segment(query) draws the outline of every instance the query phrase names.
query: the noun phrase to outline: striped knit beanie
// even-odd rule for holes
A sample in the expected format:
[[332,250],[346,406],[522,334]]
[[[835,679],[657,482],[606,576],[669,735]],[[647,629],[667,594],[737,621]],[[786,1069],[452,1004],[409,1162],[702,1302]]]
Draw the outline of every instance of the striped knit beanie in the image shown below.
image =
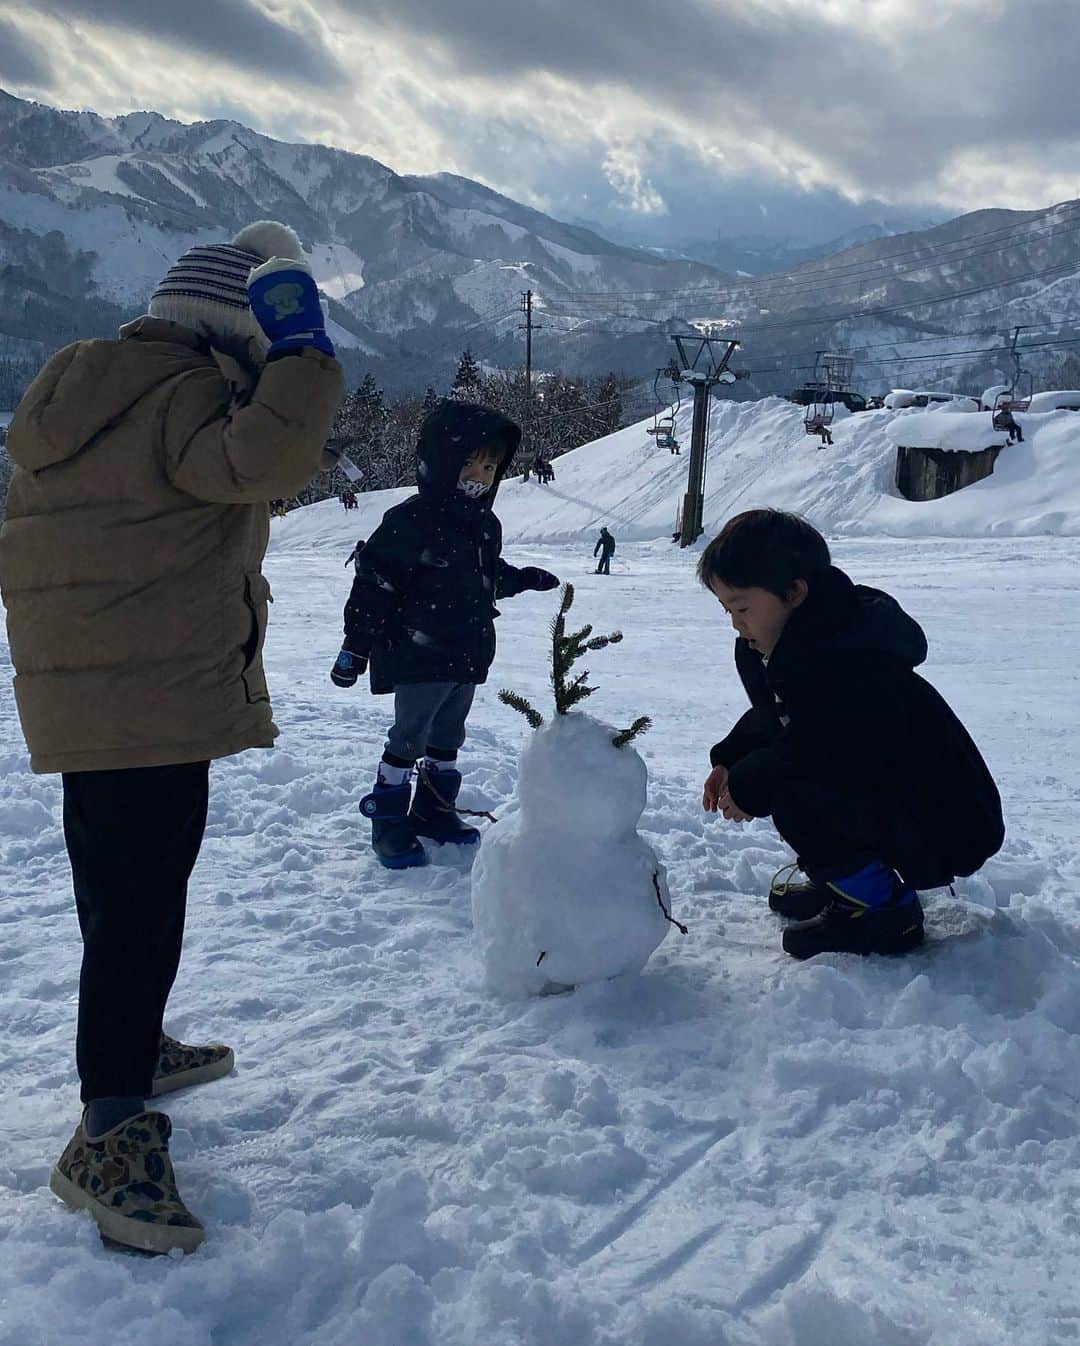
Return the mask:
[[265,338],[248,304],[247,282],[251,270],[274,256],[303,260],[303,251],[299,238],[289,226],[271,221],[259,221],[241,230],[228,244],[201,245],[190,248],[170,269],[153,294],[147,311],[151,317],[176,322],[218,342],[226,349],[254,341],[257,346],[266,346]]

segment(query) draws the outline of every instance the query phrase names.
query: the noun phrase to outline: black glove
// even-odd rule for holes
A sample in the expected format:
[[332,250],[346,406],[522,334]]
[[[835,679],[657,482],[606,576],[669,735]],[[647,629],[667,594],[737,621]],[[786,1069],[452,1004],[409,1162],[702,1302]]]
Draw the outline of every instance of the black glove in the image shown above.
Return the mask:
[[559,578],[550,572],[538,567],[524,567],[521,571],[524,588],[539,591],[547,591],[558,587],[560,583]]
[[344,688],[353,686],[361,675],[367,670],[367,658],[353,653],[342,647],[331,670],[330,677],[334,684]]

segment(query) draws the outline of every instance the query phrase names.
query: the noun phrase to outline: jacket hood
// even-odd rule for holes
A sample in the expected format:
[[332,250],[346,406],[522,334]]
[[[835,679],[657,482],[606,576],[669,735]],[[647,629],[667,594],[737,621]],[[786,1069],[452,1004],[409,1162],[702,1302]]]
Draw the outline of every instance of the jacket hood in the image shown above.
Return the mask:
[[143,317],[121,329],[120,340],[85,340],[58,353],[31,387],[18,408],[9,429],[7,449],[12,461],[26,470],[37,471],[72,458],[152,390],[172,377],[206,365],[211,353],[197,334],[174,323]]
[[923,663],[927,654],[927,641],[921,628],[889,594],[867,586],[857,585],[841,570],[831,566],[811,582],[807,598],[789,619],[770,661],[770,670],[779,655],[779,662],[798,656],[798,651],[808,645],[853,651],[870,651],[891,655],[912,669]]
[[491,508],[502,479],[520,445],[522,431],[511,419],[492,409],[474,404],[446,400],[439,403],[421,425],[417,446],[417,481],[420,494],[453,498],[463,464],[480,445],[492,440],[505,444],[505,451],[491,488],[480,502]]

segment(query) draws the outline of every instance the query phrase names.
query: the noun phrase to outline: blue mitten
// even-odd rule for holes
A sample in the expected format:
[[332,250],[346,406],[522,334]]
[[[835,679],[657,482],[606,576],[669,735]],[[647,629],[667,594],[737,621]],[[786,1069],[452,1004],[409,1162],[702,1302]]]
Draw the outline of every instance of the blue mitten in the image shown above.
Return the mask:
[[270,342],[268,361],[310,345],[330,356],[334,355],[334,347],[326,331],[317,286],[306,262],[290,259],[274,258],[251,271],[248,281],[249,302],[253,313]]
[[354,654],[343,647],[338,655],[332,668],[330,676],[332,681],[339,687],[352,687],[357,681],[365,672],[367,667],[367,659],[362,656]]

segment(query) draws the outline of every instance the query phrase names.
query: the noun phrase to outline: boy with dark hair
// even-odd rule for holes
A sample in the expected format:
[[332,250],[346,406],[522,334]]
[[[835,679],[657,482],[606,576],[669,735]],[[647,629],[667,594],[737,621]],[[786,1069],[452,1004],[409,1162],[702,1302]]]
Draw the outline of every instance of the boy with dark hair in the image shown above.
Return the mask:
[[928,647],[920,628],[887,593],[857,584],[832,564],[827,542],[809,523],[793,515],[768,509],[749,511],[730,520],[702,554],[697,576],[729,613],[738,637],[734,657],[752,706],[711,753],[712,771],[705,783],[703,806],[736,822],[770,815],[780,835],[795,851],[808,883],[773,882],[770,908],[796,921],[784,931],[783,948],[798,959],[824,952],[903,953],[924,939],[923,913],[916,889],[949,885],[956,874],[970,875],[1001,847],[1004,835],[999,793],[975,745],[941,696],[912,670],[924,661]]
[[[395,694],[395,714],[372,792],[359,804],[372,823],[374,852],[385,867],[399,869],[428,863],[419,838],[470,846],[480,841],[477,829],[461,824],[455,806],[462,780],[455,764],[477,685],[485,681],[495,653],[495,601],[525,591],[557,588],[558,578],[537,567],[514,568],[501,559],[502,527],[492,508],[498,487],[521,442],[520,428],[498,412],[472,404],[444,401],[423,421],[417,447],[418,493],[388,511],[377,529],[356,554],[356,573],[344,616],[345,640],[330,675],[337,686],[351,687],[370,664],[372,692]],[[411,776],[418,759],[422,759],[416,794],[412,797]]]

